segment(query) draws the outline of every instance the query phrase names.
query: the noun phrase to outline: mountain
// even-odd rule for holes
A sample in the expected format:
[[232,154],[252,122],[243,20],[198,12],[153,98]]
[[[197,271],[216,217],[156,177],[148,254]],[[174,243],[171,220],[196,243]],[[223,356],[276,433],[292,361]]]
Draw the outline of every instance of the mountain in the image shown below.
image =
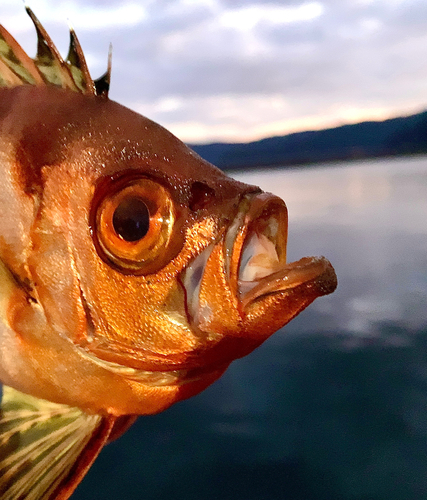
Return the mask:
[[281,165],[286,166],[313,163],[409,154],[427,153],[427,111],[409,116],[395,118],[382,121],[369,121],[317,131],[309,131],[268,138],[248,143],[216,143],[204,145],[190,145],[199,155],[224,170],[255,168],[264,166]]

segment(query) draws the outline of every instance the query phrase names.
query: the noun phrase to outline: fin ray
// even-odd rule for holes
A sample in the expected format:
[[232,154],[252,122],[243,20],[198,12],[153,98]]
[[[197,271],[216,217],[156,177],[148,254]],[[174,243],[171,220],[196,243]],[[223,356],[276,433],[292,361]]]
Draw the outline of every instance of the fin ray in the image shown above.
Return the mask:
[[96,94],[96,90],[94,82],[91,77],[89,71],[83,51],[74,29],[70,27],[70,39],[69,50],[66,62],[67,62],[72,77],[76,85],[82,93]]
[[108,69],[105,75],[95,81],[91,77],[83,51],[74,30],[70,27],[70,42],[68,55],[65,62],[45,29],[29,7],[24,6],[34,25],[37,33],[37,54],[34,59],[30,58],[18,43],[4,27],[0,25],[0,87],[14,87],[25,84],[41,86],[48,85],[69,89],[83,94],[108,96],[109,85],[111,72],[111,57],[110,55]]
[[19,86],[25,84],[22,80],[9,66],[3,59],[0,54],[0,81],[2,82],[2,86],[11,87]]
[[107,71],[99,78],[93,81],[96,89],[96,94],[101,96],[108,97],[108,93],[109,91],[111,78],[112,58],[112,45],[110,44],[108,56],[108,60]]
[[42,25],[29,7],[26,5],[26,10],[32,21],[36,29],[38,41],[37,54],[34,61],[38,69],[47,83],[65,88],[69,88],[73,90],[78,90],[72,78],[70,73],[54,43]]
[[[8,32],[4,27],[0,25],[0,58],[4,65],[25,83],[36,85],[43,85],[43,80],[33,60],[29,57],[18,43]],[[3,75],[3,70],[0,70],[0,75]]]
[[42,500],[65,499],[69,497],[107,441],[115,422],[115,418],[104,418],[99,415],[89,415],[79,409],[53,403],[21,393],[4,385],[0,411],[0,497],[4,500],[18,500],[24,498],[31,500]]

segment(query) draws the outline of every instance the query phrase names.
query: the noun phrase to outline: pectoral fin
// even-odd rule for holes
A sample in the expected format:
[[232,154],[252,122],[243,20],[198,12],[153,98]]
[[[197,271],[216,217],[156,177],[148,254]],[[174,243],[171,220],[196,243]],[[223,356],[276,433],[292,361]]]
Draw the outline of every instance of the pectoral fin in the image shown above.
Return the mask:
[[19,392],[4,385],[0,412],[0,499],[5,500],[64,500],[68,498],[82,479],[100,451],[107,441],[116,419],[86,414],[79,409],[42,400]]

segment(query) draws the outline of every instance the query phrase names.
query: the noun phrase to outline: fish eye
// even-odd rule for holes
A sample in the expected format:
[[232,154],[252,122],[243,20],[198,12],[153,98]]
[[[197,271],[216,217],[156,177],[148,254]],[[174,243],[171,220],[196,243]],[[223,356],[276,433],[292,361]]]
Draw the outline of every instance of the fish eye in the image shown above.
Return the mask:
[[117,180],[108,179],[100,183],[95,193],[91,214],[91,228],[95,246],[101,258],[113,267],[126,274],[147,274],[155,271],[161,267],[170,255],[168,251],[172,244],[172,239],[176,218],[174,204],[168,189],[153,179],[133,176],[129,178],[124,177]]
[[143,238],[149,232],[150,216],[147,206],[144,201],[137,197],[132,197],[123,200],[117,207],[114,212],[112,221],[114,229],[119,236],[124,240],[128,242],[135,242]]

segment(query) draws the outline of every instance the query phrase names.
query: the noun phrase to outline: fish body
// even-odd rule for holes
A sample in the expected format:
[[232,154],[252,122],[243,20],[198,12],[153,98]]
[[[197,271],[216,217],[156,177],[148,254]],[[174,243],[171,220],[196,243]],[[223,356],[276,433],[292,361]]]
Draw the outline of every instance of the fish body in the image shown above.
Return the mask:
[[[97,82],[90,79],[80,46],[72,31],[69,59],[64,63],[42,26],[28,8],[39,33],[38,57],[30,59],[2,27],[0,36],[8,50],[0,49],[0,170],[0,318],[0,380],[6,387],[5,405],[17,421],[15,435],[26,431],[12,411],[19,405],[39,400],[47,422],[64,407],[78,409],[74,422],[84,422],[89,414],[95,416],[64,463],[78,465],[50,473],[46,485],[34,489],[37,498],[68,498],[107,439],[123,431],[136,415],[153,414],[203,390],[220,376],[233,360],[249,353],[319,296],[334,291],[337,277],[325,258],[305,258],[295,263],[286,263],[287,209],[281,198],[234,180],[196,154],[163,127],[108,99],[109,73]],[[0,483],[5,498],[21,498],[10,491],[11,481],[18,484],[4,451],[3,464],[11,479]],[[0,440],[0,473],[2,468],[2,446]]]

